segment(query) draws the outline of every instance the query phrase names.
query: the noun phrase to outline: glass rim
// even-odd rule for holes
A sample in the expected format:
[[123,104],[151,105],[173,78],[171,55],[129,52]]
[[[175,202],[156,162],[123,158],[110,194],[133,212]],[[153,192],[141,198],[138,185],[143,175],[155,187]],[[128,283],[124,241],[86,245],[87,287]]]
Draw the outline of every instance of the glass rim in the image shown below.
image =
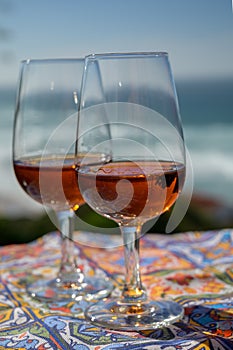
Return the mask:
[[85,55],[85,59],[92,59],[111,58],[127,58],[138,57],[138,58],[146,56],[149,57],[168,57],[168,52],[166,51],[140,51],[138,52],[115,52],[97,53],[93,53],[86,56]]
[[62,62],[60,63],[67,61],[83,61],[85,60],[84,56],[83,58],[79,57],[75,58],[67,58],[63,57],[65,58],[38,58],[40,59],[33,58],[29,58],[20,60],[21,65],[22,64],[39,63],[47,63],[58,62],[56,63]]

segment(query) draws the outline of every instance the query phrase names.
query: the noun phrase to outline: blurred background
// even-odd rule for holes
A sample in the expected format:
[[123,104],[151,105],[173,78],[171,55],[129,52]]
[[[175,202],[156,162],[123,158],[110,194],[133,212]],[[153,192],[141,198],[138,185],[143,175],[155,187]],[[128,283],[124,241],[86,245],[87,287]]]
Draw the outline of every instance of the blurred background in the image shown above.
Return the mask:
[[[15,96],[20,60],[29,58],[80,57],[93,52],[168,51],[175,79],[184,129],[186,144],[191,157],[194,176],[194,192],[188,212],[176,231],[208,229],[233,226],[233,13],[231,0],[197,0],[193,1],[181,0],[88,0],[39,0],[0,0],[0,161],[1,165],[0,190],[0,244],[28,241],[54,228],[43,208],[27,196],[20,187],[14,176],[11,159]],[[79,211],[85,220],[94,220],[102,227],[105,223],[86,206]],[[163,226],[168,214],[161,218],[153,231],[163,231]]]

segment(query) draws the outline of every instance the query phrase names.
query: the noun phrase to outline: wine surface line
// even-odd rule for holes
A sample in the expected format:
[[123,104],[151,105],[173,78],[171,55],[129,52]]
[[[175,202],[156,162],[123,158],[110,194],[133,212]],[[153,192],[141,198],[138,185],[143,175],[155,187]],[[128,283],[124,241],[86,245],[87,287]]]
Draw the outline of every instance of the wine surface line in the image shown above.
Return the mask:
[[78,179],[82,194],[85,200],[98,212],[103,215],[111,218],[119,223],[123,220],[131,220],[137,217],[144,221],[157,216],[169,209],[176,200],[183,186],[185,175],[185,166],[181,163],[166,161],[123,161],[121,162],[112,162],[99,166],[92,165],[81,167],[78,171]]

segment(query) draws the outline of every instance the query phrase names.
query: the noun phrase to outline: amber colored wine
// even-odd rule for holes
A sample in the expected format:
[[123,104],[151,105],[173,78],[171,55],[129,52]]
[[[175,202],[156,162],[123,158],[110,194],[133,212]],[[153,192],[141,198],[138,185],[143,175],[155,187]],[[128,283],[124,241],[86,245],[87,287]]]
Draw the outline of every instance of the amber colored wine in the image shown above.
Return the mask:
[[70,208],[75,210],[84,202],[79,190],[75,173],[75,167],[74,156],[60,157],[56,156],[56,157],[47,158],[42,160],[39,158],[25,158],[14,162],[14,168],[17,179],[24,191],[35,200],[56,210],[66,210]]
[[143,222],[149,219],[157,216],[169,209],[176,200],[183,186],[185,175],[185,169],[184,164],[165,161],[128,161],[126,162],[113,162],[100,166],[87,166],[78,170],[78,178],[79,184],[84,200],[98,212],[119,222],[124,221],[131,220],[137,217]]

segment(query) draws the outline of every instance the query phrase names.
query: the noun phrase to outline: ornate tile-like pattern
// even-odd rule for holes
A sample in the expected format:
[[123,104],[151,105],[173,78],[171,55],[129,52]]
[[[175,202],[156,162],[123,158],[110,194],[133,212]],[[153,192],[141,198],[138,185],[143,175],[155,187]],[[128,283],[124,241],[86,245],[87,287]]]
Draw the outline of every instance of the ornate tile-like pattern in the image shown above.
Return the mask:
[[[156,330],[133,332],[120,332],[103,329],[93,326],[84,319],[83,311],[88,302],[59,302],[45,304],[30,297],[26,291],[26,284],[36,278],[55,277],[59,265],[60,253],[60,236],[56,233],[51,233],[29,244],[0,247],[0,349],[31,349],[44,350],[53,349],[104,350],[124,349],[128,350],[145,349],[166,350],[233,349],[233,229],[227,229],[218,231],[198,232],[190,232],[172,235],[149,234],[141,238],[141,269],[144,283],[147,287],[151,298],[170,296],[185,307],[185,316],[182,320],[167,328]],[[119,288],[123,280],[124,263],[120,237],[114,236],[84,233],[76,233],[76,252],[80,263],[89,275],[96,274],[102,276],[106,274],[112,278],[116,287],[114,293],[119,293]]]

